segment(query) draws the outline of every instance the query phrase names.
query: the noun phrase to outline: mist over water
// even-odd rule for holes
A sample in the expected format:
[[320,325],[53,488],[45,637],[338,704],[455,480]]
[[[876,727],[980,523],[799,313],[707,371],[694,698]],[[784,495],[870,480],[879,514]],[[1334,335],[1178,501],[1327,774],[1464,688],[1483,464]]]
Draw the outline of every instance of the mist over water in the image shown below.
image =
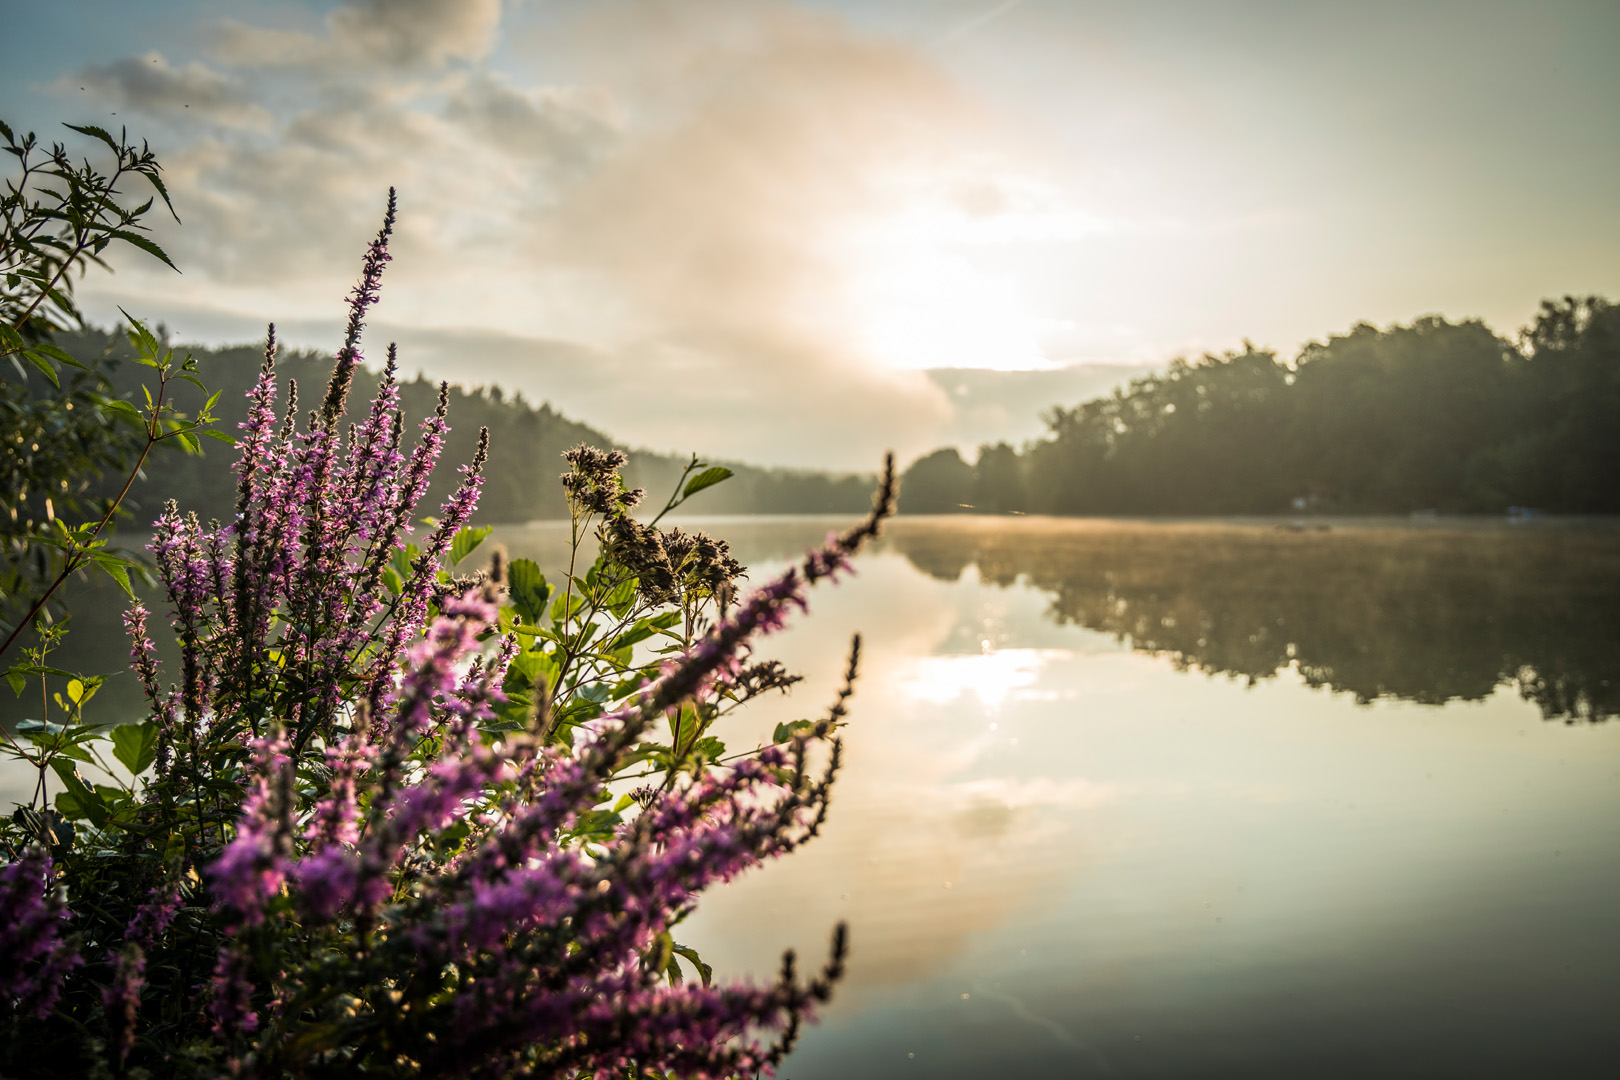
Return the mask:
[[[787,1078],[1058,1076],[1605,1075],[1620,977],[1611,911],[1620,871],[1620,727],[1595,721],[1613,714],[1620,626],[1615,598],[1620,532],[1604,528],[1372,522],[1296,531],[1288,523],[1168,524],[1003,519],[899,520],[851,581],[815,596],[812,614],[767,648],[811,678],[758,724],[813,714],[830,694],[849,632],[862,629],[868,649],[832,819],[818,843],[709,897],[684,932],[722,972],[768,974],[785,944],[817,957],[835,919],[851,923],[850,982],[783,1071]],[[821,537],[827,522],[712,523],[758,571]]]
[[[1609,1075],[1620,981],[1612,898],[1620,893],[1620,723],[1620,532],[1605,522],[1351,521],[1148,522],[959,517],[898,519],[845,583],[814,593],[811,613],[760,648],[808,677],[790,696],[759,701],[716,732],[736,751],[766,740],[776,722],[816,715],[835,692],[852,632],[864,634],[863,666],[830,820],[815,844],[707,895],[678,933],[723,975],[770,977],[787,945],[815,964],[837,919],[851,925],[849,979],[780,1074],[792,1080],[1022,1076],[1172,1077]],[[729,540],[757,583],[846,520],[754,517],[682,521]],[[100,662],[123,653],[111,588],[76,595],[72,647]],[[555,572],[566,549],[565,525],[501,526],[491,539]],[[97,701],[108,719],[139,710],[132,678],[115,675]]]

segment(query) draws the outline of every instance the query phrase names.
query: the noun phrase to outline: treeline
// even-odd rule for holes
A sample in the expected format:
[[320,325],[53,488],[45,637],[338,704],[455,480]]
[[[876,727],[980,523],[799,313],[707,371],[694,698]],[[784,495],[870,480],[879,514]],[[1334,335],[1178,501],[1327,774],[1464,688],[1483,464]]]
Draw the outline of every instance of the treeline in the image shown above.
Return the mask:
[[1513,507],[1577,514],[1620,513],[1620,307],[1598,297],[1544,302],[1535,322],[1512,343],[1476,320],[1453,324],[1435,316],[1383,330],[1365,324],[1305,348],[1291,364],[1247,344],[1243,352],[1172,363],[1168,371],[1136,380],[1109,396],[1047,413],[1048,436],[1017,450],[1005,444],[982,447],[977,462],[969,466],[953,448],[918,459],[904,475],[902,512],[1017,512],[1077,515],[1264,514],[1303,510],[1322,512],[1404,513],[1429,509],[1461,513],[1499,513]]
[[[688,459],[625,447],[597,429],[569,419],[545,403],[536,404],[496,387],[451,386],[448,415],[451,429],[434,483],[422,506],[437,507],[459,478],[455,467],[473,459],[480,427],[490,428],[489,460],[477,520],[487,523],[519,522],[568,516],[558,479],[565,467],[560,454],[579,443],[625,450],[631,459],[624,473],[628,483],[648,489],[648,501],[662,505]],[[736,476],[693,501],[693,512],[715,514],[865,512],[876,478],[709,461],[731,467]],[[204,457],[165,454],[151,466],[126,503],[142,525],[171,497],[204,519],[228,520],[234,511],[234,475],[219,459],[234,460],[233,451],[221,443],[203,440]],[[234,434],[246,414],[246,395],[259,373],[263,351],[253,345],[218,349],[190,348],[198,362],[200,382],[220,395],[214,409],[221,429]],[[58,344],[77,357],[106,356],[114,392],[140,400],[143,367],[125,361],[129,352],[120,335],[95,330],[59,335]],[[287,350],[277,356],[280,401],[284,402],[289,379],[297,384],[303,411],[319,403],[333,360],[323,353]],[[437,401],[438,384],[418,375],[400,386],[404,414],[414,422],[432,413]],[[377,388],[378,370],[357,371],[348,409],[352,419],[362,412]],[[194,413],[203,400],[193,387],[179,383],[180,408]]]

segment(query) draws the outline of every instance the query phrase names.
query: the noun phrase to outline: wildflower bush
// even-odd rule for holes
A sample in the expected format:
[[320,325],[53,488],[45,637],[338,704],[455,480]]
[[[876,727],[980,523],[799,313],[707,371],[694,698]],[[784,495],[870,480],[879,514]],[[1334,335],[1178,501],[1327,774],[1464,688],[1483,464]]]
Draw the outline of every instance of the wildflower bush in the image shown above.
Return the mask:
[[837,577],[894,506],[892,465],[865,520],[750,592],[724,541],[659,525],[663,515],[728,474],[695,461],[651,521],[633,516],[644,495],[621,481],[622,454],[582,446],[565,455],[572,528],[569,571],[553,586],[534,562],[494,556],[461,577],[489,530],[472,527],[486,442],[434,518],[416,518],[447,429],[445,401],[409,435],[399,405],[393,348],[375,400],[346,420],[365,316],[376,300],[395,214],[392,193],[383,226],[366,255],[330,380],[314,409],[300,421],[296,385],[277,386],[273,326],[238,447],[236,512],[229,523],[203,523],[170,504],[156,523],[150,549],[180,658],[168,672],[156,660],[157,617],[137,602],[127,612],[131,662],[150,707],[144,722],[109,728],[93,723],[94,682],[49,667],[49,634],[11,679],[52,710],[7,734],[6,751],[38,774],[34,797],[4,824],[0,891],[0,1072],[5,1075],[731,1077],[771,1071],[842,974],[846,934],[838,927],[826,962],[801,975],[790,952],[772,982],[717,984],[699,956],[673,936],[705,888],[813,838],[825,819],[860,642],[853,643],[845,685],[822,717],[778,726],[772,745],[733,755],[715,728],[731,709],[797,681],[776,663],[754,659],[753,645],[805,607],[809,587]]

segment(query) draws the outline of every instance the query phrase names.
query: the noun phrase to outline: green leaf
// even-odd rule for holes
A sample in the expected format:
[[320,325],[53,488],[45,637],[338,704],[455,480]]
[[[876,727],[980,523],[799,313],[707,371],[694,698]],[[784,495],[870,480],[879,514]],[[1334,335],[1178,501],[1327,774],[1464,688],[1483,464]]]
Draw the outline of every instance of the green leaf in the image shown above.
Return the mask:
[[480,546],[492,530],[491,526],[479,527],[467,526],[460,529],[453,538],[450,549],[450,565],[458,564]]
[[239,444],[237,438],[225,432],[214,430],[207,430],[200,433],[205,436],[227,444],[234,447]]
[[135,405],[125,399],[113,399],[105,402],[101,409],[127,418],[139,425],[144,425],[146,418]]
[[734,475],[730,469],[722,466],[713,466],[706,469],[691,479],[683,490],[682,499],[690,498],[694,494],[724,481]]
[[508,593],[513,605],[526,623],[537,623],[543,620],[552,590],[536,562],[529,559],[515,559],[509,566]]
[[150,366],[155,366],[161,347],[157,340],[140,320],[136,319],[120,306],[119,309],[129,323],[128,337],[131,343],[142,355],[142,359]]
[[800,735],[807,734],[815,729],[814,722],[807,720],[798,720],[790,723],[778,723],[773,731],[772,740],[773,744],[785,743]]
[[148,238],[136,233],[126,230],[111,230],[110,235],[115,238],[137,247],[160,260],[178,272],[178,269],[161,247]]
[[120,153],[120,146],[105,129],[94,125],[86,125],[64,124],[69,129],[98,139],[104,143],[115,153]]
[[19,698],[27,687],[28,673],[16,666],[14,666],[6,671],[6,678],[16,694]]
[[24,349],[21,353],[22,357],[41,372],[56,386],[60,386],[59,380],[54,368],[47,360],[32,349]]
[[82,370],[90,370],[87,366],[56,345],[46,342],[41,342],[32,346],[33,350],[66,365]]
[[116,556],[105,554],[98,554],[93,557],[97,565],[122,588],[126,595],[134,602],[137,598],[132,588],[126,563]]
[[189,430],[177,430],[172,434],[182,445],[187,453],[193,455],[202,455],[200,440]]
[[420,557],[420,549],[412,543],[407,543],[403,548],[395,552],[390,561],[390,565],[397,574],[402,583],[411,579],[413,563]]
[[111,735],[115,758],[138,777],[152,765],[156,755],[157,728],[151,721],[138,724],[125,724],[112,728]]
[[559,594],[551,606],[550,615],[553,622],[560,622],[578,615],[585,605],[584,597],[575,592],[570,603],[568,594]]
[[721,740],[715,737],[710,736],[699,740],[693,748],[694,752],[701,756],[706,762],[715,762],[725,757],[727,748]]
[[616,619],[623,619],[634,605],[636,598],[636,579],[632,578],[618,583],[612,591],[603,599],[602,604]]
[[177,224],[180,220],[174,210],[173,205],[165,185],[155,170],[142,170],[142,173],[162,198]]
[[61,780],[79,811],[77,815],[62,811],[66,817],[83,817],[99,827],[106,821],[107,811],[104,801],[94,790],[84,783],[77,770],[77,766],[71,761],[58,757],[51,760],[51,766]]
[[508,692],[540,688],[550,691],[554,687],[560,669],[555,660],[547,653],[537,648],[518,653],[509,664],[504,685]]
[[710,987],[712,979],[713,971],[711,966],[703,962],[696,950],[688,946],[676,944],[672,946],[672,952],[689,961],[698,972],[704,987]]
[[604,647],[611,652],[616,653],[621,649],[627,649],[653,636],[656,631],[648,619],[640,619]]

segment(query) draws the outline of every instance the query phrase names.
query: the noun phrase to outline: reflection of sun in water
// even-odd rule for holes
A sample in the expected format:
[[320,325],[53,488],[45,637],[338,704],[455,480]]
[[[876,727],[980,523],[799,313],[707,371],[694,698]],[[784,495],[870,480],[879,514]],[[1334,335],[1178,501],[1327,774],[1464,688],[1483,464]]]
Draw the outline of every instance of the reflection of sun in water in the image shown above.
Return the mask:
[[980,654],[918,657],[899,684],[901,692],[907,696],[930,704],[945,705],[971,693],[986,707],[999,707],[1018,691],[1032,686],[1037,682],[1041,671],[1052,658],[1070,655],[1065,650],[1006,649]]

